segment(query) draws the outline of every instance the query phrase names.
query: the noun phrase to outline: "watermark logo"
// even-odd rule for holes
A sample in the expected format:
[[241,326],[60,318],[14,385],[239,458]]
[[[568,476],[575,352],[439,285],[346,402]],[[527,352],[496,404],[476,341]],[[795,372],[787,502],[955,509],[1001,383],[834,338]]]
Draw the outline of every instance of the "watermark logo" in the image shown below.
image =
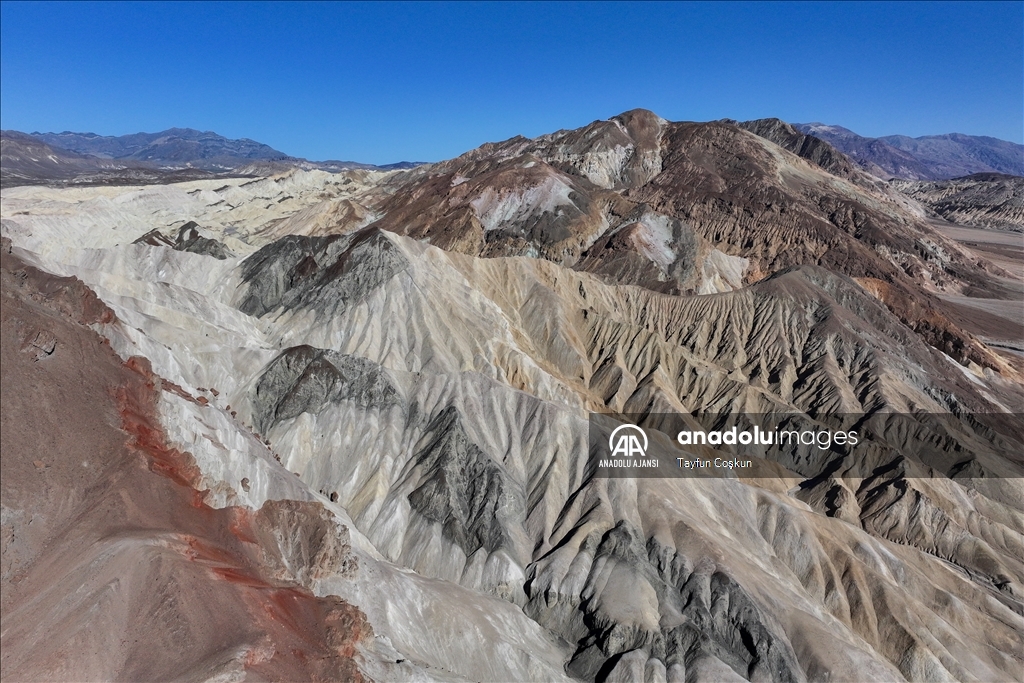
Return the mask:
[[[637,426],[629,424],[624,424],[614,429],[609,438],[609,447],[613,458],[617,456],[628,457],[644,457],[648,447],[648,438],[644,430]],[[640,440],[642,437],[642,446]]]
[[1024,438],[1024,413],[973,414],[955,415],[943,413],[824,413],[812,415],[794,412],[742,413],[693,411],[688,413],[590,413],[586,444],[588,471],[601,478],[752,478],[811,479],[838,472],[852,479],[867,479],[904,463],[917,463],[904,469],[905,478],[941,476],[952,477],[1009,477],[1024,481],[1024,467],[1019,458],[1020,444]]

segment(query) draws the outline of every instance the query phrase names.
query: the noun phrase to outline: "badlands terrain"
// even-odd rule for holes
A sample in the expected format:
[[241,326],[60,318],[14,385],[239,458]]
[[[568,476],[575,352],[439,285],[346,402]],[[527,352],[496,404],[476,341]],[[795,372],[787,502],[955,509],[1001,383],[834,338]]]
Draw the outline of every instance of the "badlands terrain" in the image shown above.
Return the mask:
[[[5,185],[2,195],[2,611],[0,673],[4,681],[164,680],[599,681],[1024,681],[1024,263],[1018,177],[901,185],[870,174],[827,142],[780,121],[674,123],[637,109],[580,129],[489,143],[449,161],[400,169],[261,168],[187,182]],[[839,419],[867,434],[865,449],[758,461],[758,477],[612,478],[598,476],[591,456],[590,413],[627,413],[645,422],[657,453],[716,456],[673,446],[656,415],[706,413],[779,415],[811,426]]]

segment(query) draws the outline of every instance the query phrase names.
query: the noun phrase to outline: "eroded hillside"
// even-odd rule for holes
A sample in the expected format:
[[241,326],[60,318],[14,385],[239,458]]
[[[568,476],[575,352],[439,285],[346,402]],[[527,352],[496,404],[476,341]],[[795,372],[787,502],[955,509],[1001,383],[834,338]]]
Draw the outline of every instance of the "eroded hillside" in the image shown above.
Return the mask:
[[[244,557],[274,589],[298,591],[309,608],[292,631],[319,635],[305,648],[327,648],[323,666],[355,666],[368,678],[386,680],[884,681],[1021,679],[1024,607],[1024,466],[1017,451],[1024,394],[1018,355],[985,343],[949,297],[1013,303],[1021,297],[1012,273],[935,231],[921,205],[859,172],[827,148],[789,143],[777,126],[675,123],[636,110],[580,129],[486,145],[455,159],[405,171],[291,172],[278,176],[132,188],[15,188],[3,192],[5,250],[39,272],[76,280],[76,296],[110,313],[77,321],[74,333],[104,351],[112,373],[142,357],[152,370],[151,412],[167,448],[188,458],[190,476],[173,491],[194,496],[207,525],[195,538],[217,537],[227,558]],[[761,478],[604,478],[588,462],[589,413],[692,413],[703,411],[789,415],[811,423],[828,415],[912,415],[912,436],[934,443],[938,456],[923,460],[879,439],[866,459],[763,461]],[[8,428],[4,426],[5,585],[59,595],[66,585],[30,553],[8,574],[8,539],[24,537],[18,520],[35,509],[7,488],[40,475],[26,464],[9,478]],[[256,621],[237,641],[274,644],[220,651],[219,669],[203,659],[197,673],[281,677],[265,667],[287,662],[290,635]],[[3,675],[21,675],[34,646],[23,615],[4,606]],[[223,601],[258,601],[264,588],[212,573],[195,580]],[[27,381],[7,370],[52,362],[13,349],[4,331],[4,404]],[[184,601],[169,607],[134,601],[144,633],[189,610]],[[90,622],[82,611],[39,608],[34,617],[84,629]],[[68,333],[61,324],[41,325],[37,356]],[[84,558],[104,550],[96,535],[73,534]],[[198,571],[187,558],[166,562],[166,576]],[[147,534],[135,533],[122,552],[151,552]],[[258,520],[224,535],[218,525],[233,515]],[[87,424],[104,422],[73,403],[60,409]],[[71,468],[79,454],[61,441],[55,450]],[[113,485],[90,493],[99,504],[119,494]],[[652,430],[653,449],[673,449],[668,436]],[[127,440],[125,424],[113,424],[107,438]],[[113,676],[82,651],[96,677]],[[937,416],[956,416],[962,426],[947,430]],[[145,579],[123,578],[130,591]]]

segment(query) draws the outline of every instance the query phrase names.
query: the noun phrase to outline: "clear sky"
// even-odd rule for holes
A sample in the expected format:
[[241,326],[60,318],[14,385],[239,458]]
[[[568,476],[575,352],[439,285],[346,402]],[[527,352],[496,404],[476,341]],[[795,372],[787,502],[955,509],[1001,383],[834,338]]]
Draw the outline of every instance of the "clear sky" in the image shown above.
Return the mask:
[[258,140],[295,156],[381,163],[449,158],[485,142],[576,127],[640,106],[671,120],[747,119],[774,116],[793,122],[817,121],[843,125],[863,135],[967,133],[1024,142],[1024,2],[999,3],[627,3],[400,4],[202,3],[0,3],[0,125],[7,130],[92,132],[114,135],[184,126]]

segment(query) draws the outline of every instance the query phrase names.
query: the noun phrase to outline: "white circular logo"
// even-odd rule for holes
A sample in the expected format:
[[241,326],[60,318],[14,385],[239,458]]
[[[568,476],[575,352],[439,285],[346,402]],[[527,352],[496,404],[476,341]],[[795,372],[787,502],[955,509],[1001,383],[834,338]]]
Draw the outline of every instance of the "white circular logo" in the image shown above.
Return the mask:
[[[613,457],[617,455],[628,457],[644,457],[648,446],[648,439],[646,434],[643,429],[635,425],[625,424],[614,429],[609,438],[609,447]],[[642,444],[635,433],[625,432],[617,437],[622,430],[633,430],[638,433],[642,439]]]

